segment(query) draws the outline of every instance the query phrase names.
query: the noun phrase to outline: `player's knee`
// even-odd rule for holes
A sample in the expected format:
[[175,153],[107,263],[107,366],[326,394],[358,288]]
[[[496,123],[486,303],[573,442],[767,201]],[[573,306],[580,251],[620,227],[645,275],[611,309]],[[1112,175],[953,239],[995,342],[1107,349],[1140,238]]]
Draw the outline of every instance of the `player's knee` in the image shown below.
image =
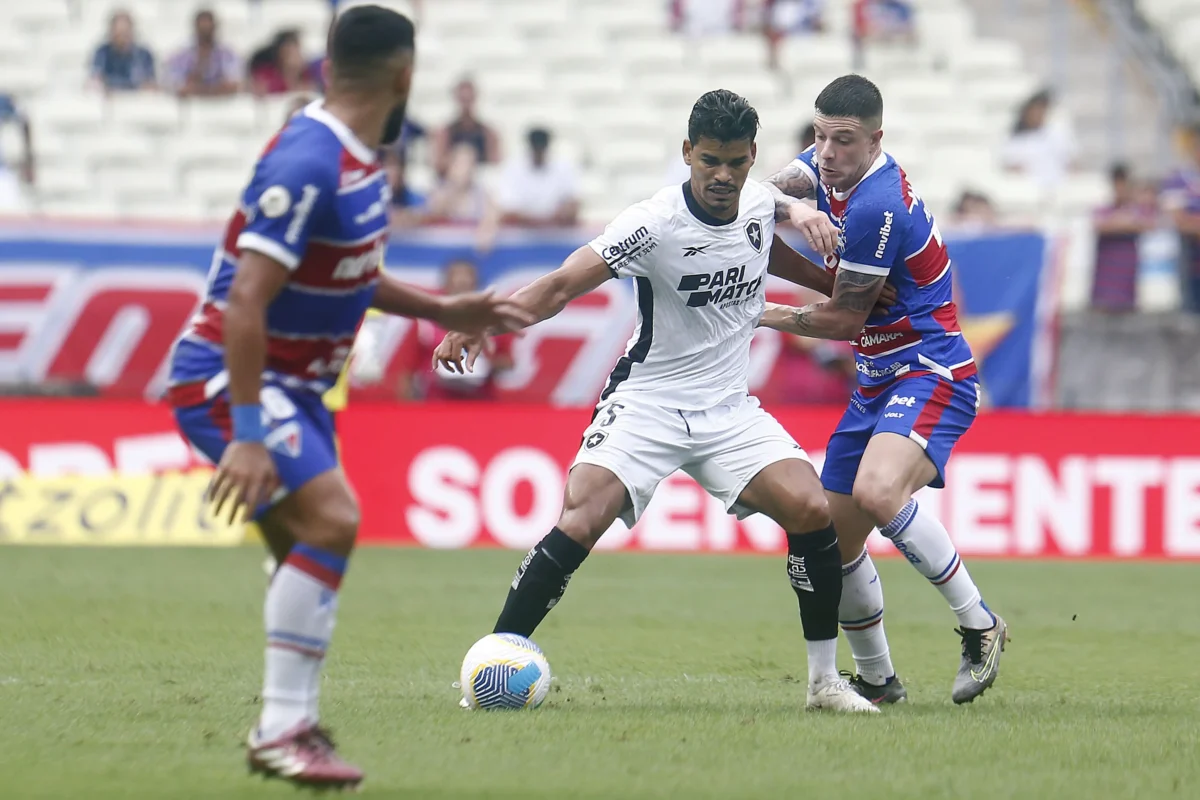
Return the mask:
[[351,496],[341,500],[324,505],[312,521],[309,531],[309,544],[338,553],[347,554],[353,549],[357,537],[361,516],[357,502]]
[[819,530],[830,525],[831,520],[828,502],[819,485],[815,490],[795,492],[791,495],[780,510],[779,516],[776,520],[787,532],[800,533]]
[[891,521],[909,499],[905,495],[905,488],[899,475],[891,474],[882,470],[863,470],[857,477],[853,486],[852,497],[861,510],[878,526],[883,526]]
[[592,549],[611,524],[612,520],[605,520],[596,508],[585,503],[569,508],[565,507],[559,519],[557,527],[570,538],[588,549]]

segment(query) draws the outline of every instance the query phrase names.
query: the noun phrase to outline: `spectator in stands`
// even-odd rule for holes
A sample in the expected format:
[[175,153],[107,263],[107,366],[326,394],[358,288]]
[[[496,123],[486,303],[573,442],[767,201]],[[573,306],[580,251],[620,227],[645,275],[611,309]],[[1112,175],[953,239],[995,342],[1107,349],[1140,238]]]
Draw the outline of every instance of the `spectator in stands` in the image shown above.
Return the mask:
[[565,161],[548,157],[552,134],[544,128],[533,128],[528,133],[529,154],[509,162],[501,176],[498,193],[501,221],[506,224],[535,227],[548,226],[569,226],[577,223],[579,210],[579,182],[574,167]]
[[483,164],[498,164],[501,158],[499,137],[493,128],[478,118],[476,114],[477,91],[474,82],[468,77],[463,77],[454,87],[454,96],[458,106],[458,114],[450,123],[439,131],[433,141],[433,163],[438,176],[444,175],[450,166],[451,154],[457,146],[465,144],[474,150],[476,162]]
[[824,16],[826,0],[765,0],[764,9],[764,28],[768,41],[770,64],[772,68],[777,68],[779,47],[783,39],[790,35],[818,33],[824,30]]
[[914,14],[911,0],[855,0],[853,8],[853,32],[856,43],[873,42],[899,42],[914,43],[916,36]]
[[1159,208],[1153,190],[1147,195],[1145,188],[1134,182],[1126,164],[1117,164],[1110,171],[1113,201],[1111,205],[1096,210],[1094,217],[1094,227],[1096,234],[1096,259],[1092,291],[1092,306],[1100,310],[1113,311],[1132,311],[1135,307],[1140,256],[1139,249],[1145,235],[1159,226]]
[[960,195],[953,209],[953,224],[958,227],[969,227],[984,228],[994,226],[996,222],[996,210],[989,197],[981,192],[971,189],[964,189]]
[[465,142],[457,145],[452,149],[449,164],[443,177],[437,187],[430,193],[426,208],[427,217],[429,221],[447,224],[475,224],[477,231],[477,248],[482,251],[489,250],[497,232],[499,221],[499,213],[490,193],[484,185],[479,174],[476,148]]
[[1054,97],[1048,88],[1037,92],[1022,104],[1011,136],[1002,153],[1002,163],[1007,170],[1026,173],[1044,189],[1051,190],[1061,184],[1073,164],[1076,152],[1076,144],[1069,126],[1065,120],[1050,120]]
[[97,48],[93,56],[89,82],[95,88],[102,88],[109,91],[131,91],[156,88],[155,60],[150,51],[136,42],[134,21],[130,13],[122,9],[111,14],[108,39]]
[[173,56],[167,64],[165,77],[168,86],[181,97],[232,95],[240,90],[243,71],[241,60],[234,51],[217,40],[217,20],[212,10],[201,10],[194,17],[194,43]]
[[306,91],[317,91],[317,81],[310,66],[303,56],[299,31],[292,29],[285,29],[277,33],[270,44],[253,54],[250,64],[250,82],[255,94],[261,96]]
[[407,157],[403,148],[397,144],[383,149],[382,159],[388,182],[392,194],[390,214],[390,222],[393,227],[410,227],[419,223],[424,217],[426,209],[426,197],[413,189],[406,180]]
[[17,170],[13,170],[0,152],[0,213],[23,211],[25,204],[21,183],[32,185],[35,177],[34,154],[32,143],[32,130],[28,119],[19,109],[11,96],[0,94],[0,129],[9,124],[15,125],[20,131],[24,152],[21,159],[14,162]]
[[1200,125],[1187,132],[1190,161],[1170,174],[1162,186],[1162,206],[1171,216],[1181,236],[1184,252],[1183,268],[1185,289],[1188,306],[1191,310],[1200,312]]
[[[494,350],[480,354],[471,373],[460,374],[442,369],[432,372],[429,368],[433,352],[444,336],[446,332],[429,321],[418,321],[414,336],[410,338],[399,358],[403,365],[397,388],[400,399],[444,401],[467,400],[496,400],[495,377],[513,367],[511,336],[506,335],[493,338]],[[451,295],[475,291],[478,286],[478,273],[474,263],[462,258],[447,263],[442,272],[442,292]]]

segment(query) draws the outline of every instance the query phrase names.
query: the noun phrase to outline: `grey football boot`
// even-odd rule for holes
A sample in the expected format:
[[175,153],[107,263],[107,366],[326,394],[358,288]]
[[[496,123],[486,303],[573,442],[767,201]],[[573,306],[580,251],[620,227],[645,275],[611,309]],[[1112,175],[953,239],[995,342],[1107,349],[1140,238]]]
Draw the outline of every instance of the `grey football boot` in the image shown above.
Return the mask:
[[969,703],[993,685],[997,678],[1000,658],[1008,638],[1008,625],[999,615],[994,615],[996,623],[992,628],[984,630],[967,628],[955,629],[962,638],[962,656],[960,666],[952,688],[952,699],[955,704]]

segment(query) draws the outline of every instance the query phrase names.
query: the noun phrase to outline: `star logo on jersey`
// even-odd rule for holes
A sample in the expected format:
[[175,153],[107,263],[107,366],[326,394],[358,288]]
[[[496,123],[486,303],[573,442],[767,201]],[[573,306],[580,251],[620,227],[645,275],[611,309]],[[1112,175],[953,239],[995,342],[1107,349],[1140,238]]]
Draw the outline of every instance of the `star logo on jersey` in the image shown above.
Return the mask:
[[703,245],[699,246],[683,247],[683,258],[689,258],[704,253],[711,245]]
[[607,439],[607,434],[602,431],[595,431],[586,437],[584,443],[585,449],[591,450],[601,445]]
[[752,219],[745,225],[745,232],[749,242],[756,252],[761,252],[763,245],[763,236],[762,225],[758,219]]

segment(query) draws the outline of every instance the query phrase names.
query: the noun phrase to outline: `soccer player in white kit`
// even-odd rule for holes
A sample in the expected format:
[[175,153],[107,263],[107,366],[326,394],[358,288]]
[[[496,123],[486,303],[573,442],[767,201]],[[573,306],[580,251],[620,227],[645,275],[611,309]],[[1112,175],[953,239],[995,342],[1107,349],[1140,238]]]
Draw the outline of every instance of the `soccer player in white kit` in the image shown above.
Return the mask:
[[[798,601],[808,655],[807,708],[845,712],[878,711],[837,674],[836,657],[842,564],[821,483],[805,452],[748,391],[749,344],[765,307],[764,283],[767,273],[786,274],[782,259],[796,254],[784,246],[773,252],[777,201],[766,187],[747,178],[755,159],[758,115],[745,99],[724,89],[703,94],[691,112],[682,156],[692,171],[688,183],[668,187],[621,213],[598,238],[574,252],[560,267],[517,292],[509,299],[542,321],[558,313],[571,301],[611,279],[634,278],[639,318],[627,350],[614,366],[570,470],[559,523],[522,560],[494,630],[529,636],[563,595],[569,580],[602,535],[618,517],[631,527],[646,507],[660,481],[680,469],[686,472],[737,516],[765,513],[788,532],[787,572]],[[435,364],[460,370],[464,351],[478,352],[481,339],[451,332],[435,352]],[[821,286],[828,281],[820,268],[810,264]]]

